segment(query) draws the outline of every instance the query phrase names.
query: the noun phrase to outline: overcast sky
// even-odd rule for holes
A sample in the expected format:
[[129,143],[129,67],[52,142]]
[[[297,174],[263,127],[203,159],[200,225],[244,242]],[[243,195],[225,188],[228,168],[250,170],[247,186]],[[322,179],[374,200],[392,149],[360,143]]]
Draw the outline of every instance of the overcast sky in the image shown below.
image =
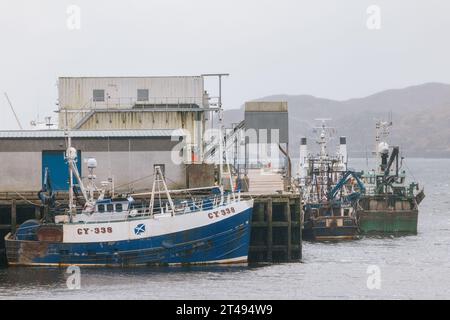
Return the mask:
[[[248,100],[274,94],[307,94],[334,99],[344,99],[368,95],[381,90],[429,82],[450,82],[450,0],[419,1],[405,0],[313,0],[309,1],[289,0],[121,0],[59,1],[49,0],[0,0],[0,91],[8,93],[22,122],[26,126],[38,113],[42,116],[54,113],[57,95],[56,84],[58,76],[197,75],[204,73],[227,72],[232,75],[224,81],[224,103],[226,108],[236,108]],[[17,129],[14,119],[3,94],[0,98],[0,129]],[[70,30],[67,26],[67,7],[73,4],[82,9],[80,30]],[[381,10],[381,29],[371,30],[367,27],[367,7],[377,4]]]

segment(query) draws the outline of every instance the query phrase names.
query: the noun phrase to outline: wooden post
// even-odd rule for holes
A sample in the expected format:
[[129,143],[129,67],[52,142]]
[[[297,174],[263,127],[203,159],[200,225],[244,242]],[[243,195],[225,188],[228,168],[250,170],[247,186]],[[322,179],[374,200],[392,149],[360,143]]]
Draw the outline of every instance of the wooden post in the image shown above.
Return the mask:
[[49,215],[49,209],[48,205],[45,205],[44,207],[43,218],[44,220],[48,219]]
[[41,218],[41,208],[39,206],[35,206],[35,218],[36,220],[40,220]]
[[271,262],[273,261],[273,229],[272,218],[273,202],[271,198],[267,201],[267,259],[270,263]]
[[16,230],[17,221],[17,217],[16,213],[17,213],[16,201],[17,200],[13,199],[11,201],[11,231],[13,234]]
[[256,221],[263,222],[264,220],[264,203],[258,203],[257,217]]
[[288,228],[287,241],[288,241],[287,246],[287,261],[289,261],[289,263],[292,259],[292,228],[290,206],[290,200],[289,198],[286,204],[286,216],[288,224]]
[[295,201],[295,209],[298,213],[299,223],[299,241],[300,253],[300,257],[298,258],[302,259],[302,239],[303,221],[303,209],[302,204],[300,198],[301,200],[302,195],[300,193],[300,195]]

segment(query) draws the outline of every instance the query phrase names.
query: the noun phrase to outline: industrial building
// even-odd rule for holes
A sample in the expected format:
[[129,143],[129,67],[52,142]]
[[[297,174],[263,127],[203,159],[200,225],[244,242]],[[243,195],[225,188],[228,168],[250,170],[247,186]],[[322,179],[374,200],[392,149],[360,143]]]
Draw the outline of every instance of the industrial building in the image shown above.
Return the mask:
[[87,158],[94,157],[98,160],[97,182],[113,180],[118,191],[144,190],[149,187],[149,181],[141,178],[153,175],[153,166],[158,165],[163,167],[170,187],[194,187],[204,184],[214,183],[214,172],[212,167],[203,165],[204,134],[207,122],[219,108],[210,105],[210,98],[204,89],[204,76],[175,76],[173,77],[61,77],[58,81],[58,130],[0,131],[0,161],[4,164],[0,169],[0,192],[25,192],[37,191],[41,188],[45,169],[49,169],[56,190],[65,191],[68,187],[67,165],[64,160],[65,140],[65,130],[69,131],[72,138],[72,143],[79,151],[79,164],[82,175],[87,172],[84,162]]
[[280,152],[280,146],[288,153],[289,137],[288,104],[282,101],[253,101],[245,103],[245,116],[246,144],[246,156],[247,166],[254,168],[260,168],[263,166],[271,166],[279,169],[286,167],[285,158]]
[[174,76],[172,77],[60,77],[58,83],[58,110],[59,116],[58,125],[60,129],[69,128],[75,130],[166,129],[186,129],[187,149],[191,156],[188,160],[195,163],[203,163],[203,137],[207,122],[218,109],[210,106],[210,99],[204,87],[204,76]]
[[[177,148],[182,142],[184,135],[184,130],[118,130],[70,131],[72,144],[78,151],[78,166],[82,176],[88,173],[85,161],[89,158],[96,158],[98,163],[96,171],[97,180],[99,184],[103,181],[113,181],[117,192],[127,192],[147,190],[151,187],[151,179],[156,165],[161,166],[167,177],[168,184],[172,187],[185,187],[187,182],[186,168],[182,163],[182,156]],[[38,131],[0,131],[0,160],[3,164],[0,168],[0,192],[26,192],[37,191],[41,189],[45,168],[49,170],[53,188],[57,191],[68,191],[68,168],[64,158],[66,147],[66,137],[64,130],[40,130]]]
[[[241,189],[255,193],[288,191],[292,167],[289,155],[289,134],[288,103],[283,101],[253,101],[245,103],[245,119],[235,124],[224,132],[225,147],[232,170],[238,181],[245,180],[241,185]],[[220,147],[216,142],[206,145],[204,156],[205,162],[218,164],[220,156]],[[224,182],[225,186],[229,178],[225,178]]]

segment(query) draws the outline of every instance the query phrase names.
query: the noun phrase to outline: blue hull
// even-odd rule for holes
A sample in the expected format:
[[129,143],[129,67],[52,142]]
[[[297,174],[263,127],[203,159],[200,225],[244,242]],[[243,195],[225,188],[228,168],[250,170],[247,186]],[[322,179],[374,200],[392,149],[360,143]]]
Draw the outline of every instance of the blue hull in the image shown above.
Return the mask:
[[247,261],[250,237],[250,225],[252,210],[251,208],[236,215],[221,221],[206,226],[171,234],[141,239],[113,242],[85,243],[72,243],[29,241],[6,239],[7,258],[10,265],[21,265],[25,266],[42,265],[65,266],[69,265],[92,266],[109,266],[114,267],[146,265],[191,264],[224,263],[242,263]]

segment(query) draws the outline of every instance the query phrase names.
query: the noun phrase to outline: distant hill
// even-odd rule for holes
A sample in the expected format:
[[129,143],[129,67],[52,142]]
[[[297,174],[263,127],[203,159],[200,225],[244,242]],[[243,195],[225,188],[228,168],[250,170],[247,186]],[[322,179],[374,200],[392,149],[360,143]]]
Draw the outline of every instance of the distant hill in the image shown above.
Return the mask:
[[[394,124],[391,135],[391,144],[400,145],[403,155],[411,157],[450,157],[450,85],[439,83],[428,83],[401,89],[386,90],[363,98],[351,99],[343,101],[330,100],[307,95],[275,95],[261,98],[254,101],[287,101],[289,106],[290,148],[292,156],[297,156],[300,137],[305,136],[314,138],[313,127],[319,124],[315,119],[320,118],[333,118],[329,125],[337,128],[337,136],[343,135],[347,136],[349,151],[352,156],[362,157],[374,150],[375,119],[386,119],[391,111]],[[238,122],[244,118],[244,110],[242,106],[240,109],[228,110],[224,111],[224,120],[227,124]]]

